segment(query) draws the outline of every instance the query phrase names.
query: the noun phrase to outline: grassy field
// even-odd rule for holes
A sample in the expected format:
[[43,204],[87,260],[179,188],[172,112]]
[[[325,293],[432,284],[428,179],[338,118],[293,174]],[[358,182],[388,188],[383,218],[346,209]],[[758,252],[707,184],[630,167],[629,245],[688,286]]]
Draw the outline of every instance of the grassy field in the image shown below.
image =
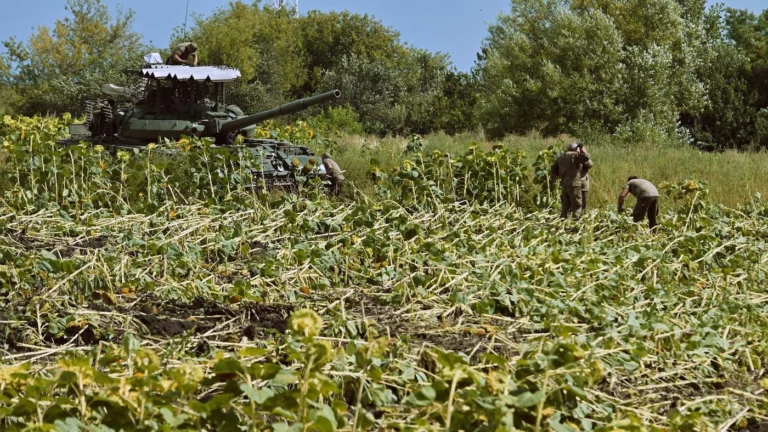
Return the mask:
[[[506,147],[481,144],[487,150],[449,160],[442,155],[401,163],[403,139],[363,143],[360,138],[344,137],[333,152],[366,194],[333,200],[311,185],[293,196],[251,190],[246,152],[213,150],[196,139],[114,156],[87,146],[61,148],[52,143],[64,123],[56,120],[4,119],[0,252],[0,430],[13,431],[123,430],[128,431],[364,431],[640,431],[759,430],[768,420],[768,248],[768,204],[757,202],[732,210],[706,200],[700,183],[672,184],[660,231],[652,233],[611,210],[595,209],[578,223],[559,220],[536,172],[536,150],[549,144],[539,139],[510,139],[507,145],[528,149],[525,159]],[[462,149],[470,138],[426,138],[425,149]],[[681,159],[692,157],[700,168],[710,156],[684,150],[667,150]],[[365,183],[373,155],[382,171],[377,184]],[[741,154],[713,158],[736,172]],[[600,175],[622,176],[622,164],[606,165]],[[628,164],[650,154],[637,149],[623,160]],[[156,148],[179,149],[171,159],[158,154]],[[611,152],[599,147],[592,150],[598,162]]]
[[[712,201],[731,207],[751,202],[756,192],[768,198],[768,153],[726,151],[721,153],[710,153],[698,151],[692,147],[640,144],[628,147],[605,141],[595,145],[586,144],[595,164],[591,174],[591,193],[590,203],[596,207],[615,206],[617,195],[629,176],[634,175],[647,179],[658,185],[663,182],[676,183],[686,179],[693,179],[707,183]],[[403,154],[409,139],[403,138],[380,138],[352,136],[342,136],[338,139],[337,160],[357,187],[370,193],[371,183],[367,177],[370,158],[376,158],[384,168],[393,168],[408,156]],[[472,142],[483,148],[490,149],[494,143],[483,141],[482,137],[465,134],[454,137],[441,134],[435,134],[422,138],[425,152],[439,151],[462,155]],[[565,136],[553,139],[531,136],[527,137],[509,137],[502,142],[510,148],[526,151],[528,165],[533,163],[539,151],[551,146],[561,149],[576,139]]]

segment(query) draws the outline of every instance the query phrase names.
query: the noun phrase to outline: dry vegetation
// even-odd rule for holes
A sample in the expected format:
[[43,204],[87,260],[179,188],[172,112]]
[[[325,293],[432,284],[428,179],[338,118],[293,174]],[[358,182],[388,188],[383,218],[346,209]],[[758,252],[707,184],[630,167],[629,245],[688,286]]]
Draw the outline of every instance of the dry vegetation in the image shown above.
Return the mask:
[[[404,149],[395,141],[385,141],[353,159],[357,138],[341,138],[336,149],[355,182],[376,178],[355,197],[332,200],[311,184],[297,196],[270,194],[248,188],[237,167],[243,153],[217,151],[200,142],[160,144],[157,149],[182,147],[171,163],[157,152],[112,156],[87,147],[60,149],[50,143],[64,122],[6,119],[0,133],[6,136],[0,274],[2,365],[0,369],[0,424],[4,430],[512,430],[758,430],[768,408],[766,366],[767,330],[768,205],[746,202],[738,211],[717,205],[701,183],[688,181],[667,185],[661,231],[653,235],[612,210],[592,210],[580,224],[558,221],[545,170],[556,153],[547,150],[527,155],[499,146],[462,151],[446,137],[428,137],[422,151],[397,164]],[[592,149],[602,169],[597,178],[622,169],[603,160],[605,149]],[[541,140],[510,140],[509,145],[538,150]],[[701,161],[743,157],[699,155]],[[638,160],[644,154],[637,148],[624,161]],[[441,143],[456,154],[433,153]]]

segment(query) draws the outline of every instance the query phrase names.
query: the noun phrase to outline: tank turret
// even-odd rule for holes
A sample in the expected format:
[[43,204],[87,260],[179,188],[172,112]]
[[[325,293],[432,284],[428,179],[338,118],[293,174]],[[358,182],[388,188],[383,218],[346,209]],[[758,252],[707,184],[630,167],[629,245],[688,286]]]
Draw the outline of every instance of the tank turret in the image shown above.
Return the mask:
[[[308,148],[285,142],[254,138],[253,134],[258,124],[269,119],[292,114],[312,106],[338,99],[341,94],[338,89],[289,103],[257,114],[247,115],[237,106],[226,103],[225,85],[241,76],[237,69],[221,66],[205,66],[197,67],[154,64],[125,72],[141,79],[136,85],[122,88],[106,83],[101,90],[108,98],[86,102],[84,123],[70,125],[71,138],[59,142],[66,145],[87,141],[110,149],[142,147],[162,139],[177,140],[184,136],[214,139],[217,146],[231,145],[237,136],[243,136],[242,144],[261,156],[265,162],[263,171],[254,175],[268,180],[270,184],[281,185],[293,184],[293,159],[298,159],[301,167],[315,156]],[[119,107],[118,99],[127,103]],[[321,172],[323,164],[316,164]]]

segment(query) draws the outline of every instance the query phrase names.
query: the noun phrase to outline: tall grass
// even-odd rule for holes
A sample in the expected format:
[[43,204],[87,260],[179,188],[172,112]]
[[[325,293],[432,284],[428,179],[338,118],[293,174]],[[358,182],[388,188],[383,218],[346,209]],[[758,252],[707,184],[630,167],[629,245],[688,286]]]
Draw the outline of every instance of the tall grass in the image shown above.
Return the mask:
[[[631,174],[647,179],[658,185],[663,182],[675,183],[685,179],[694,179],[708,183],[711,201],[730,207],[736,207],[752,200],[756,192],[768,198],[768,153],[727,151],[720,153],[707,153],[688,146],[678,145],[642,143],[630,145],[609,140],[599,140],[592,145],[586,143],[595,165],[591,172],[590,206],[614,206],[620,189]],[[367,177],[371,159],[375,159],[381,169],[391,170],[404,160],[414,156],[404,153],[408,138],[381,138],[352,135],[336,136],[334,149],[314,149],[320,151],[330,150],[334,158],[346,172],[347,179],[363,192],[373,192],[372,181]],[[481,134],[466,133],[455,136],[432,134],[422,138],[425,153],[437,151],[461,154],[472,144],[488,149],[495,143],[485,140]],[[528,163],[532,164],[540,150],[553,146],[559,149],[576,139],[571,137],[543,138],[536,135],[506,137],[503,141],[509,148],[525,150]]]

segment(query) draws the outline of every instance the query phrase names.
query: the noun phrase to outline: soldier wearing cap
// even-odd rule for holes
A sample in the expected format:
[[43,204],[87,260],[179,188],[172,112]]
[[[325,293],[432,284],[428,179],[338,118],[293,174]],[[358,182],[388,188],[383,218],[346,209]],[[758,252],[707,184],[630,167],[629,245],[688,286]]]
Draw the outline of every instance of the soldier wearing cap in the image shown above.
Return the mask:
[[192,66],[196,66],[198,62],[197,45],[193,42],[184,42],[177,46],[167,60],[165,64],[174,65],[181,65],[186,64]]
[[578,220],[582,212],[582,171],[585,164],[591,164],[590,157],[582,144],[574,142],[569,145],[566,152],[559,156],[551,168],[551,174],[556,177],[560,177],[561,181],[561,218],[566,220],[571,213],[574,219]]
[[637,201],[632,213],[634,223],[640,222],[647,216],[650,229],[654,230],[657,224],[659,193],[656,187],[649,181],[632,175],[622,189],[618,199],[618,210],[620,214],[623,210],[623,206],[625,198],[630,193],[636,197]]
[[326,178],[330,180],[331,184],[331,192],[334,196],[338,196],[340,193],[345,180],[343,173],[338,164],[333,160],[331,158],[330,154],[326,152],[322,156],[322,161],[326,171]]

